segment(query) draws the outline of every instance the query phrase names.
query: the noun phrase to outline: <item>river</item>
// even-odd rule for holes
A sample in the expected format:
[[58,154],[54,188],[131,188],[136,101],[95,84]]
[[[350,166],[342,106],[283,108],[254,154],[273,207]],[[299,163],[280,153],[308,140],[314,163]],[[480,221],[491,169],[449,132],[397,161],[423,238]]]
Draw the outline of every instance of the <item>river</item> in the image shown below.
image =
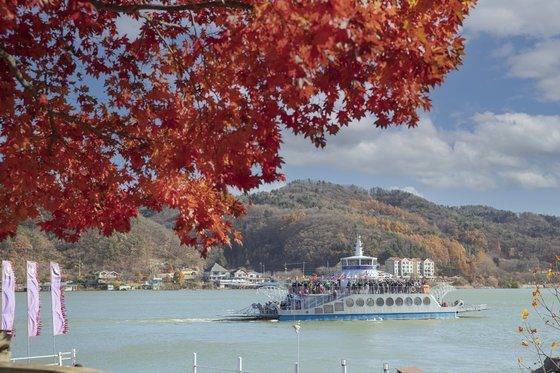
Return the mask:
[[[448,372],[497,373],[519,371],[517,357],[527,353],[527,348],[521,347],[521,336],[517,331],[523,307],[529,308],[532,298],[530,289],[461,289],[446,295],[447,300],[463,299],[466,304],[486,303],[489,309],[456,319],[433,320],[331,321],[303,321],[298,337],[290,322],[231,322],[217,321],[230,310],[239,310],[256,301],[264,301],[254,290],[213,290],[98,292],[67,292],[66,296],[69,324],[69,334],[53,338],[50,317],[50,293],[42,294],[42,335],[29,340],[31,355],[52,354],[54,342],[56,352],[77,349],[78,362],[85,366],[115,373],[142,372],[192,372],[193,351],[197,353],[198,364],[233,369],[237,368],[238,357],[243,357],[243,370],[255,373],[292,373],[300,350],[300,373],[341,372],[341,359],[346,359],[348,373],[383,372],[383,362],[388,362],[393,373],[397,367],[416,366],[429,373]],[[26,336],[26,293],[18,293],[16,307],[16,336],[12,343],[12,357],[27,356],[28,340]],[[217,370],[200,368],[198,373],[209,373]]]

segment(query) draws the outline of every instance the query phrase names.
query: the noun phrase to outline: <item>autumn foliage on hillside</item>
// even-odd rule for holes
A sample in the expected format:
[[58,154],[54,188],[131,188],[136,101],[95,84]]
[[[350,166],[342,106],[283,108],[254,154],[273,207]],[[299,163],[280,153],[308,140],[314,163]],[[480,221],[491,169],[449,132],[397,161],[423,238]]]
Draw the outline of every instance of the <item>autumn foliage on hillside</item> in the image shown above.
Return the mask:
[[[107,235],[130,230],[130,220],[142,205],[159,212],[166,205],[179,211],[175,228],[183,244],[199,246],[204,254],[209,246],[241,239],[232,227],[231,218],[243,215],[245,208],[229,191],[231,187],[246,192],[264,183],[281,180],[279,149],[284,128],[309,138],[315,146],[325,146],[326,135],[334,134],[352,121],[371,115],[377,127],[403,124],[414,127],[418,121],[417,110],[429,110],[429,90],[442,83],[446,74],[459,66],[464,44],[457,31],[476,0],[377,0],[365,1],[335,0],[157,1],[149,3],[132,0],[103,1],[99,0],[0,0],[0,239],[15,235],[18,223],[30,218],[36,219],[43,230],[73,242],[87,229],[95,228]],[[137,33],[123,32],[136,26]]]

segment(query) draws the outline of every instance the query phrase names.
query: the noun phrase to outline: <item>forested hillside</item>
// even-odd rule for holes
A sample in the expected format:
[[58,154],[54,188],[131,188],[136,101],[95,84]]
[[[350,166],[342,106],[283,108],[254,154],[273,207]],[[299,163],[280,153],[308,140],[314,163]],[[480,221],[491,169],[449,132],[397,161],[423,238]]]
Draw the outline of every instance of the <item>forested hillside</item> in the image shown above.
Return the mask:
[[26,259],[39,262],[40,276],[48,280],[48,261],[58,261],[66,273],[71,277],[81,274],[82,278],[93,276],[94,272],[102,270],[114,270],[121,273],[130,278],[140,273],[147,277],[153,272],[158,273],[167,269],[161,264],[185,264],[201,268],[205,267],[205,263],[194,249],[181,246],[172,229],[161,224],[171,212],[167,211],[160,214],[144,211],[154,219],[140,216],[132,221],[132,230],[127,234],[115,234],[110,237],[105,237],[95,232],[88,232],[76,243],[70,243],[59,240],[42,232],[30,222],[19,227],[17,237],[0,242],[0,249],[2,259],[11,259],[16,267],[16,275],[23,280]]
[[341,256],[352,254],[356,235],[361,235],[367,255],[377,256],[382,264],[389,256],[428,257],[434,259],[441,274],[474,277],[506,277],[515,272],[529,276],[535,271],[546,270],[554,254],[560,253],[560,218],[529,213],[518,214],[482,206],[450,207],[440,206],[409,193],[376,188],[369,190],[353,186],[341,186],[323,182],[297,181],[275,191],[250,195],[252,206],[244,219],[237,222],[237,226],[244,235],[244,245],[224,252],[231,266],[262,266],[275,270],[283,270],[286,262],[288,269],[303,268],[303,261],[308,270],[335,265]]
[[513,277],[529,280],[533,272],[546,270],[548,262],[560,252],[560,218],[527,213],[518,214],[482,206],[448,207],[437,205],[419,197],[402,191],[389,191],[377,188],[369,190],[353,186],[342,186],[324,182],[296,181],[278,190],[247,195],[248,215],[234,223],[243,235],[243,245],[230,248],[214,248],[208,260],[202,260],[195,248],[181,247],[173,231],[174,211],[166,210],[159,213],[143,209],[142,215],[133,221],[133,230],[128,234],[118,234],[108,238],[89,231],[77,244],[66,243],[48,236],[41,232],[30,222],[20,226],[16,237],[0,243],[2,259],[12,259],[22,276],[25,260],[34,260],[44,264],[42,275],[46,276],[46,265],[49,260],[56,260],[72,275],[80,273],[84,276],[101,269],[115,270],[132,276],[139,272],[145,275],[161,270],[161,263],[166,263],[206,268],[217,261],[232,268],[245,266],[258,270],[279,271],[299,269],[308,273],[328,270],[336,265],[340,257],[353,254],[355,238],[359,234],[364,242],[365,254],[378,257],[382,264],[389,256],[414,257],[430,257],[436,262],[440,275],[461,275],[468,279],[501,279]]

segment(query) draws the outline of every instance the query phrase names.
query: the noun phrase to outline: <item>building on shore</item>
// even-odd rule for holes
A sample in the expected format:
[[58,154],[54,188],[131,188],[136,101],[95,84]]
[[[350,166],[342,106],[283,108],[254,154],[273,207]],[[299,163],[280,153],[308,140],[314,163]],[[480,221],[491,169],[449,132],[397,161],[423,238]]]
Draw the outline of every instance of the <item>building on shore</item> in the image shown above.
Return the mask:
[[433,278],[435,274],[435,265],[434,261],[428,258],[423,259],[417,258],[407,258],[391,257],[385,261],[385,268],[387,272],[396,276],[406,278]]
[[217,286],[221,288],[246,288],[257,287],[270,280],[270,278],[261,273],[241,268],[231,271],[216,263],[210,269],[210,270],[204,273],[204,279],[207,281],[216,283]]

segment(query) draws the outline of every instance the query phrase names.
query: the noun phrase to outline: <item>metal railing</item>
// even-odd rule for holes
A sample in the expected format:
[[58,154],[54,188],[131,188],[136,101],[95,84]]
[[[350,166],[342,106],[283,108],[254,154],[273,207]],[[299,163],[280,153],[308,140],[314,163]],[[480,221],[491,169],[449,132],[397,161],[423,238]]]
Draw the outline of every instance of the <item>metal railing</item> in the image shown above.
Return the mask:
[[193,352],[193,368],[192,372],[195,373],[199,373],[198,369],[200,368],[205,369],[210,369],[214,372],[218,371],[221,372],[225,372],[246,373],[251,373],[250,371],[244,370],[243,369],[243,361],[241,357],[238,357],[238,362],[237,369],[230,369],[224,368],[199,365],[197,359],[197,354]]
[[[26,357],[14,358],[10,359],[12,363],[17,364],[25,363],[30,364],[32,363],[50,366],[64,366],[64,362],[70,361],[70,365],[74,366],[76,363],[76,349],[72,349],[72,351],[68,352],[58,352],[57,354],[47,355],[32,356]],[[40,362],[42,361],[46,361],[51,359],[51,362]]]
[[[197,354],[193,352],[193,362],[192,373],[200,373],[197,368],[210,369],[214,372],[218,371],[221,372],[247,373],[252,373],[243,369],[243,365],[242,358],[238,356],[238,365],[237,369],[229,369],[223,368],[198,365]],[[341,373],[347,373],[347,360],[342,358],[341,363]],[[383,373],[389,373],[389,364],[384,362],[383,367]],[[294,368],[294,373],[299,373],[299,364],[300,363],[296,362]]]

